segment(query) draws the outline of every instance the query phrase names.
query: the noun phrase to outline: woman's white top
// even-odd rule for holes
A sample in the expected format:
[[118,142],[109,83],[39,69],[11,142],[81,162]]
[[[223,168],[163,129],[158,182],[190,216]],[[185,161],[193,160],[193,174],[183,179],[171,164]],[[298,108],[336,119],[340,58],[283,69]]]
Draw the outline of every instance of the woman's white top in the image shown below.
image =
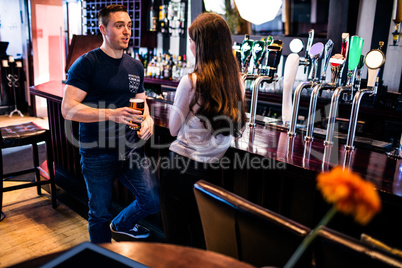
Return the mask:
[[[223,156],[229,147],[233,139],[232,135],[225,136],[221,134],[219,134],[214,137],[212,128],[206,124],[207,129],[202,121],[194,115],[189,106],[195,92],[196,75],[192,73],[193,82],[192,86],[190,76],[184,76],[177,87],[173,105],[170,112],[169,123],[170,132],[172,136],[177,136],[177,138],[170,146],[170,150],[176,153],[189,158],[195,161],[206,163],[218,162]],[[193,110],[197,111],[200,106],[195,103]]]

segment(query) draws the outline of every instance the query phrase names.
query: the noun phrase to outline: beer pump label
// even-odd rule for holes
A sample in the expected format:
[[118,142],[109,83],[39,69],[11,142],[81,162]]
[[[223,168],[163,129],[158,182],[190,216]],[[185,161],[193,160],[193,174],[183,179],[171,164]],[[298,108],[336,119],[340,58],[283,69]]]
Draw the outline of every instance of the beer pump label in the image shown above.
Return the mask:
[[268,46],[273,44],[274,40],[272,36],[268,36],[266,40],[266,45]]
[[252,41],[244,41],[241,47],[241,57],[242,61],[246,59],[250,54],[251,53],[251,49]]
[[264,49],[264,46],[265,42],[263,41],[255,41],[253,45],[252,55],[253,57],[255,67],[257,64],[257,63],[261,57]]

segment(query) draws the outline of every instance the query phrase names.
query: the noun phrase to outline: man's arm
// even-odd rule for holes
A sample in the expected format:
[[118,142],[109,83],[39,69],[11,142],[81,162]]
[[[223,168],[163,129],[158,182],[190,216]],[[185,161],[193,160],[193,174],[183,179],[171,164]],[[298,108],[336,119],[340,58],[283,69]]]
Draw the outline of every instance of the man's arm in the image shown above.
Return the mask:
[[[134,126],[135,125],[129,122],[132,121],[139,123],[143,122],[142,121],[142,117],[138,114],[141,112],[135,110],[128,107],[123,107],[115,109],[103,109],[93,108],[81,103],[88,93],[76,87],[70,85],[66,85],[62,102],[61,110],[64,118],[70,120],[87,123],[104,121],[111,120],[117,123],[123,123]],[[147,109],[147,114],[149,114],[148,107]]]

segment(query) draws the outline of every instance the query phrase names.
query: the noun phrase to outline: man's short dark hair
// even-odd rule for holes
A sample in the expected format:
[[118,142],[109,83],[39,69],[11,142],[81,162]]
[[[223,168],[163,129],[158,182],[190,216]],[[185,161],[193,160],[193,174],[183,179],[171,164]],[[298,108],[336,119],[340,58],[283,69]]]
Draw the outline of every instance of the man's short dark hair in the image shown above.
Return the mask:
[[120,12],[127,12],[127,8],[125,6],[118,4],[111,4],[113,5],[109,5],[101,9],[98,13],[98,21],[99,25],[103,24],[106,27],[109,21],[109,16],[111,13]]

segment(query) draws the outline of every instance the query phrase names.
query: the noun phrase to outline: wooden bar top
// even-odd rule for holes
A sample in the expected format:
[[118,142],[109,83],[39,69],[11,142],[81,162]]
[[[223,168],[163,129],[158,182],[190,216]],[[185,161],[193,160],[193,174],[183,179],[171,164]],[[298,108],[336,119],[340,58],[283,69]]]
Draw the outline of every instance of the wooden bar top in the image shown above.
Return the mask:
[[[356,147],[353,151],[349,152],[344,149],[344,144],[335,144],[329,147],[324,146],[322,139],[316,138],[311,142],[305,142],[303,135],[298,133],[294,138],[288,137],[287,132],[266,126],[257,125],[255,128],[251,128],[247,125],[241,138],[235,139],[231,147],[238,150],[267,158],[272,159],[271,164],[284,165],[282,164],[290,165],[309,170],[318,173],[327,171],[336,165],[347,166],[367,180],[375,184],[378,190],[385,194],[390,194],[397,198],[402,197],[402,160],[398,160],[388,157],[384,153]],[[168,128],[168,115],[171,105],[153,100],[148,102],[156,126]]]
[[33,95],[42,97],[56,101],[61,101],[63,97],[64,90],[65,84],[60,81],[50,81],[45,83],[33,86],[30,87],[30,94]]
[[[61,82],[63,81],[50,81],[45,83],[30,87],[30,94],[35,95],[46,98],[56,100],[62,100],[65,84]],[[144,83],[147,83],[161,85],[165,85],[173,87],[177,87],[179,83],[179,81],[171,80],[159,79],[155,78],[145,77],[144,79]]]
[[[274,164],[290,165],[318,173],[329,170],[336,165],[347,166],[367,180],[373,182],[376,186],[379,192],[397,200],[402,196],[402,160],[397,160],[387,157],[385,153],[377,152],[362,148],[355,148],[350,154],[345,150],[343,144],[335,144],[331,147],[324,147],[322,139],[316,138],[310,143],[304,142],[304,137],[300,134],[293,138],[288,137],[286,132],[265,126],[258,125],[251,129],[247,126],[241,138],[236,139],[232,144],[232,148],[247,153],[260,156],[265,158],[272,159]],[[31,87],[31,94],[43,97],[57,101],[61,101],[63,94],[64,84],[60,81],[52,81],[43,84]],[[150,99],[148,103],[156,126],[164,128],[168,128],[168,115],[171,105]]]

